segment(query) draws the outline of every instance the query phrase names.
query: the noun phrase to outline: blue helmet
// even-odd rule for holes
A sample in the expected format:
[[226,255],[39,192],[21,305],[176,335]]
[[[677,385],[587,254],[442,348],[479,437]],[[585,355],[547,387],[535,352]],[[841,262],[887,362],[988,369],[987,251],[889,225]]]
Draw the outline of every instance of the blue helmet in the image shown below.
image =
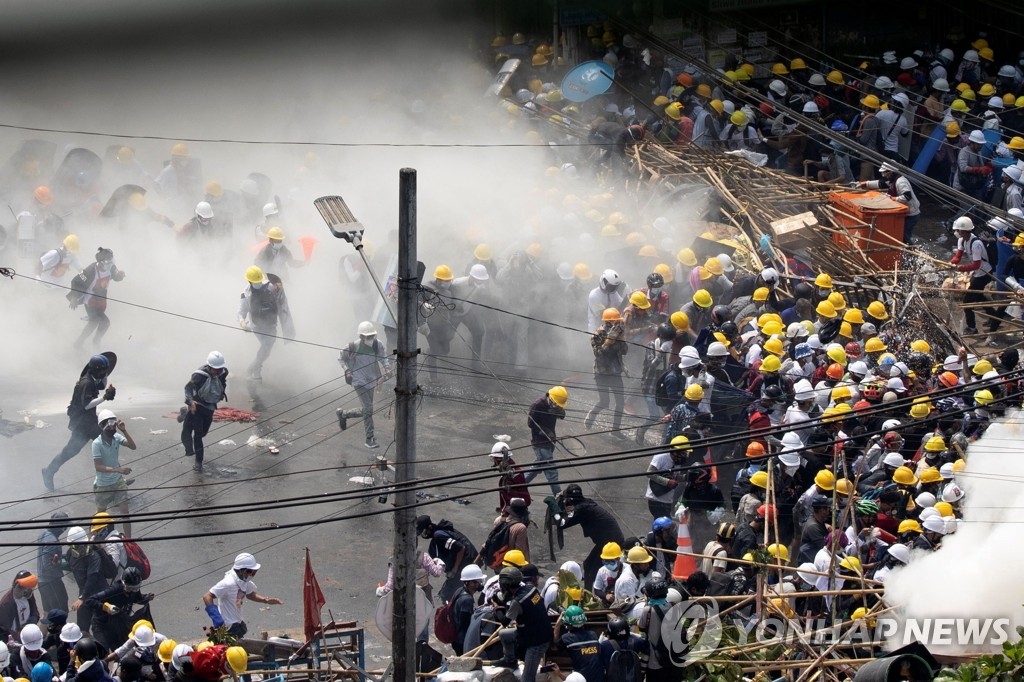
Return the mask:
[[103,355],[96,355],[91,357],[87,364],[90,371],[97,371],[109,369],[109,361],[107,357]]
[[831,125],[831,130],[835,132],[847,132],[849,129],[848,125],[843,121],[837,118]]
[[53,667],[48,662],[38,662],[33,666],[31,673],[31,682],[52,682],[54,675]]
[[652,524],[652,530],[655,532],[672,528],[673,522],[669,517],[663,516],[655,519]]
[[813,355],[813,351],[807,343],[800,343],[796,345],[795,354],[795,359],[801,359]]

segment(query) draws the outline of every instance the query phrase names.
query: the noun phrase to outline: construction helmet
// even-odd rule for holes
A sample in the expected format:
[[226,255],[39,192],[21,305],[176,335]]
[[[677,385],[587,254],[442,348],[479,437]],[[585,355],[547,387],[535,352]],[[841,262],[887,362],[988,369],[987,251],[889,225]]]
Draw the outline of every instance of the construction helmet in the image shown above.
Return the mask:
[[899,485],[916,485],[918,482],[918,478],[910,468],[905,466],[902,466],[897,468],[893,475],[892,480]]
[[669,104],[670,102],[669,98],[663,95],[660,95],[655,98],[653,102],[653,106],[658,107],[663,107]]
[[676,256],[679,263],[683,265],[691,267],[697,265],[697,259],[695,253],[692,249],[687,247],[677,252]]
[[715,110],[718,114],[722,114],[724,111],[724,106],[721,100],[712,99],[709,104],[711,108]]
[[511,566],[520,567],[524,566],[528,563],[523,552],[517,549],[507,550],[502,559],[502,564],[506,566]]
[[790,71],[802,70],[807,68],[805,62],[802,58],[798,57],[792,60],[789,67]]
[[682,104],[678,102],[672,102],[665,107],[664,111],[667,116],[673,120],[678,121],[682,119]]
[[269,229],[267,233],[267,238],[270,240],[277,240],[279,241],[284,239],[284,232],[280,227],[274,226]]
[[931,409],[927,403],[914,403],[909,410],[909,415],[913,418],[918,419],[922,419],[930,415]]
[[699,289],[694,294],[692,298],[693,301],[698,307],[706,309],[711,308],[713,302],[711,294],[705,289]]
[[826,469],[822,469],[815,475],[814,480],[815,485],[824,490],[829,491],[834,490],[836,481],[833,473]]
[[771,67],[771,71],[773,75],[780,76],[784,76],[789,74],[789,70],[782,62],[776,63]]
[[869,94],[860,100],[860,103],[865,107],[869,109],[875,110],[879,109],[881,105],[877,95]]
[[434,273],[434,278],[437,280],[446,281],[450,281],[454,279],[454,275],[450,267],[443,264],[436,267]]
[[750,485],[767,490],[768,480],[768,475],[766,471],[761,470],[754,473],[750,478]]
[[842,75],[838,70],[834,70],[827,73],[826,80],[830,83],[841,86],[846,84],[844,80]]
[[834,362],[844,367],[848,364],[847,356],[845,350],[840,346],[836,345],[830,347],[826,352],[827,356]]
[[841,568],[858,574],[859,576],[862,572],[863,568],[859,558],[852,556],[847,556],[840,563]]
[[621,314],[617,308],[609,307],[604,310],[602,314],[602,321],[607,322],[621,322],[622,320]]
[[211,196],[215,197],[219,197],[223,196],[224,192],[223,186],[219,182],[215,180],[211,180],[206,184],[205,189],[205,193]]
[[[853,324],[863,324],[864,320],[863,315],[861,310],[856,308],[849,308],[845,310],[843,317],[843,321]],[[829,298],[831,300],[832,296],[838,293],[834,292]]]
[[583,281],[589,281],[592,277],[592,273],[588,265],[584,263],[578,263],[573,266],[573,276],[577,279]]
[[761,302],[767,300],[770,293],[768,287],[760,287],[755,289],[752,295],[752,300],[757,302]]
[[1024,137],[1018,136],[1013,136],[1007,146],[1009,149],[1019,151],[1024,149]]
[[565,387],[559,385],[553,387],[548,391],[548,395],[554,403],[560,407],[564,408],[567,403],[568,397],[568,393]]
[[832,319],[837,317],[837,313],[835,308],[832,303],[827,300],[823,300],[817,304],[816,309],[817,314],[828,319]]
[[771,337],[782,333],[783,328],[781,323],[774,319],[767,319],[763,325],[761,325],[761,333],[766,336]]
[[709,85],[705,83],[702,83],[697,86],[696,91],[696,95],[702,98],[706,99],[711,97],[712,93]]
[[961,458],[952,463],[952,469],[954,473],[958,473],[964,471],[966,468],[966,461]]
[[953,388],[959,384],[959,379],[956,374],[950,371],[944,371],[937,376],[938,380],[945,388]]
[[685,312],[677,311],[670,316],[670,321],[673,327],[678,331],[687,331],[689,328],[689,322],[688,317]]
[[948,502],[944,500],[935,503],[933,508],[943,517],[949,517],[954,515],[954,511],[952,505]]
[[136,643],[137,644],[142,647],[150,647],[156,644],[155,631],[149,626],[145,625],[137,626],[132,636]]
[[711,257],[706,260],[704,267],[713,275],[721,275],[723,272],[723,266],[720,260],[716,257]]
[[975,92],[969,88],[960,91],[960,98],[965,101],[974,102],[977,100],[977,96]]
[[74,234],[69,234],[63,239],[62,243],[65,249],[70,253],[74,254],[79,252],[80,246],[80,241],[78,236]]
[[973,397],[976,404],[982,406],[986,406],[990,404],[994,401],[994,397],[991,391],[987,389],[982,389],[975,392]]
[[917,352],[928,354],[932,351],[929,343],[922,339],[918,339],[911,342],[910,347],[912,351]]
[[665,263],[659,263],[654,268],[654,273],[660,275],[665,283],[670,283],[675,279],[669,265]]
[[747,445],[745,452],[745,456],[751,458],[764,456],[766,452],[763,444],[758,441],[753,441]]
[[838,312],[844,310],[846,307],[846,301],[842,294],[836,291],[832,291],[829,295],[827,300],[832,304],[834,309]]
[[788,562],[790,557],[788,549],[785,545],[774,543],[767,546],[768,553],[774,558],[782,561],[783,562]]
[[677,435],[671,439],[670,444],[674,450],[683,450],[687,452],[692,452],[692,447],[689,446],[689,437],[682,435]]
[[931,436],[925,443],[924,448],[926,451],[939,452],[945,451],[947,447],[945,440],[940,436]]
[[943,479],[937,468],[933,467],[928,467],[921,472],[920,481],[923,484],[941,482]]
[[843,385],[841,386],[837,386],[831,390],[831,400],[834,402],[838,402],[841,400],[848,400],[852,398],[852,394],[850,388],[847,386]]
[[826,372],[827,378],[837,381],[841,380],[845,373],[843,366],[838,363],[833,362],[827,367]]
[[994,53],[992,49],[986,46],[978,50],[978,54],[980,58],[988,61],[992,61],[994,57]]
[[603,546],[600,557],[602,560],[609,561],[621,559],[622,551],[621,546],[615,542],[608,542]]
[[650,309],[651,304],[646,294],[642,291],[639,290],[632,293],[629,298],[629,303],[642,310]]
[[876,300],[870,303],[867,307],[867,313],[872,317],[879,320],[885,320],[889,318],[889,315],[883,302]]
[[235,674],[240,674],[247,669],[248,656],[244,648],[240,646],[231,646],[226,649],[225,655],[228,665]]
[[260,284],[264,279],[264,273],[258,266],[252,265],[245,271],[245,279],[252,284]]
[[973,373],[978,376],[983,376],[987,373],[993,371],[993,367],[991,363],[988,359],[979,359],[972,368]]
[[112,516],[106,512],[98,512],[93,516],[91,523],[91,532],[95,533],[113,523]]
[[562,620],[567,624],[576,627],[581,627],[586,624],[587,618],[583,610],[580,606],[574,604],[567,607],[562,616]]
[[526,39],[524,34],[520,32],[515,32],[512,37],[512,43],[515,45],[521,45],[526,43]]
[[360,322],[357,328],[357,332],[359,336],[377,336],[377,331],[375,327],[372,322],[368,321]]
[[692,384],[686,388],[684,395],[686,400],[695,401],[701,401],[704,397],[704,389],[698,384]]
[[901,521],[898,527],[898,534],[902,534],[908,532],[912,532],[921,533],[922,531],[920,524],[917,520],[911,519],[906,519]]
[[741,127],[748,125],[748,119],[745,113],[741,110],[736,110],[730,117],[730,121],[734,126]]
[[887,345],[882,342],[882,340],[877,337],[871,337],[865,343],[865,351],[869,353],[876,352],[882,352],[887,350]]
[[770,355],[763,360],[759,369],[760,371],[768,373],[775,373],[781,370],[781,362],[778,356]]
[[164,663],[170,663],[172,659],[172,653],[177,644],[175,640],[167,638],[160,643],[157,654],[160,661]]
[[184,157],[189,155],[189,150],[187,144],[183,143],[177,143],[172,146],[171,153],[171,157]]
[[768,352],[781,357],[784,353],[783,343],[779,338],[771,337],[763,345],[764,350]]
[[[951,103],[950,107],[953,112],[965,113],[969,111],[969,108],[964,100],[965,99],[957,98]],[[958,124],[955,121],[948,124],[946,129],[947,137],[956,137],[960,135],[960,129]],[[953,124],[957,126],[954,135],[950,128]]]
[[836,481],[834,489],[836,493],[848,497],[855,491],[851,481],[845,478],[841,478]]
[[634,546],[628,550],[626,559],[629,564],[642,564],[649,563],[654,559],[644,547]]

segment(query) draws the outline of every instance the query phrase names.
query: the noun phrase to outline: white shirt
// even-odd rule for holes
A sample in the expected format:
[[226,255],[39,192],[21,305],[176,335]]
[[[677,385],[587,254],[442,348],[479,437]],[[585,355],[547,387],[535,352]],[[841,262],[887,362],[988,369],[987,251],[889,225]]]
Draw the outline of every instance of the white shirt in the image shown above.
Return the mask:
[[[983,241],[971,234],[967,239],[961,238],[958,240],[957,249],[963,251],[965,257],[970,259],[967,263],[977,261],[981,261],[981,265],[978,269],[971,272],[971,278],[983,277],[992,271],[992,267],[988,260],[987,250]],[[966,264],[962,259],[960,264]]]
[[[660,453],[653,457],[648,468],[648,473],[652,473],[652,469],[658,471],[663,476],[669,472],[674,466],[671,455],[666,453]],[[645,498],[651,500],[664,503],[671,503],[675,501],[676,494],[676,490],[681,490],[680,485],[661,495],[657,495],[653,492],[648,478],[646,487]]]
[[616,601],[621,601],[627,598],[637,598],[642,596],[641,590],[644,584],[650,579],[651,573],[641,577],[637,577],[628,563],[624,563],[619,577],[615,583],[614,595]]
[[217,599],[217,606],[227,627],[243,621],[242,606],[247,595],[256,593],[258,587],[251,581],[244,581],[239,578],[233,569],[227,571],[223,579],[209,590]]

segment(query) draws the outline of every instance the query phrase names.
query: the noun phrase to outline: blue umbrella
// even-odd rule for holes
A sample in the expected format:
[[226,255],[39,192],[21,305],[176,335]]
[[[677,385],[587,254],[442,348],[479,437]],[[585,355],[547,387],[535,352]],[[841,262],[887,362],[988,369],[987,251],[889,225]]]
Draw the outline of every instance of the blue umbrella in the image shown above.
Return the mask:
[[602,94],[609,90],[614,80],[614,69],[605,62],[596,60],[579,64],[567,73],[563,79],[561,89],[563,96],[568,100],[574,102],[584,102],[595,96]]

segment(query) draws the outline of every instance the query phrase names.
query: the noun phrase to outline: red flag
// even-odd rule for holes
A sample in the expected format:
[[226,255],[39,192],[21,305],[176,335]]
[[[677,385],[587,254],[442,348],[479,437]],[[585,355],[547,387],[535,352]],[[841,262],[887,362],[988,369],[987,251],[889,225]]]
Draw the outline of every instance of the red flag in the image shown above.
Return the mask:
[[307,641],[312,640],[321,627],[321,620],[320,611],[326,602],[312,567],[308,548],[306,548],[303,594],[304,618],[304,630]]

